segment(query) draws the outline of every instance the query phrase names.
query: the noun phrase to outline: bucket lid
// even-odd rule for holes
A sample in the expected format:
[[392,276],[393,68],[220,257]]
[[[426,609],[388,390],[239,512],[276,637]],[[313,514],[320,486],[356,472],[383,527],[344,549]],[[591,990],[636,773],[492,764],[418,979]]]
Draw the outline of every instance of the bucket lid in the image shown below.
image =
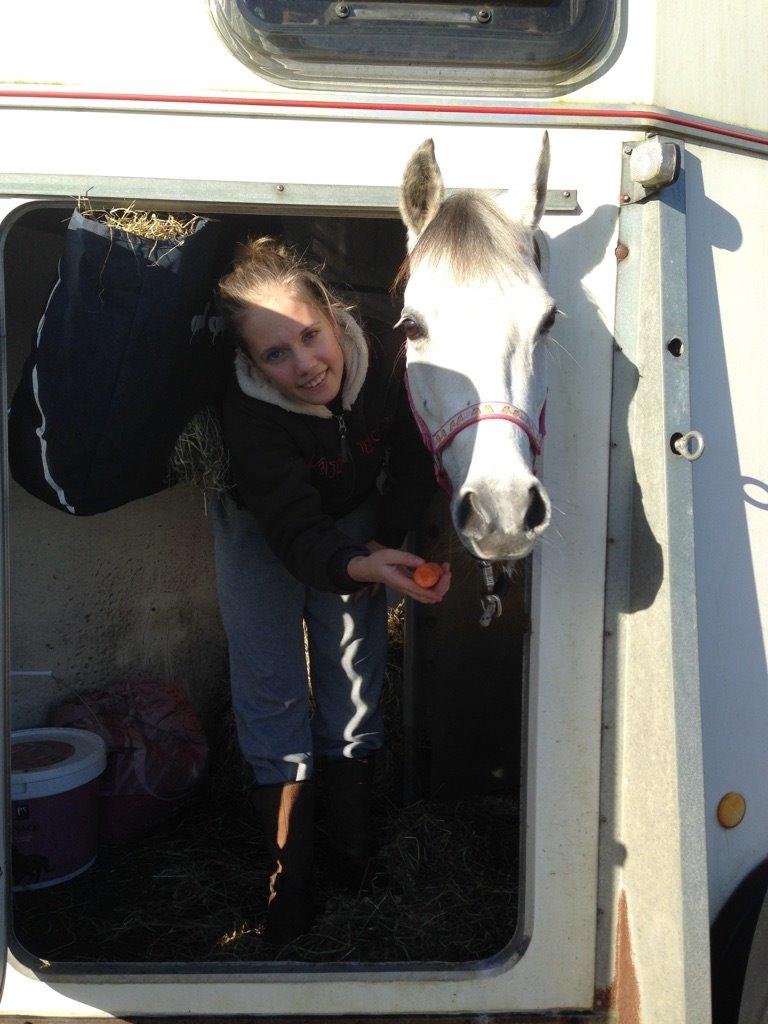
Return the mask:
[[37,783],[55,779],[60,780],[76,773],[90,774],[94,777],[101,773],[106,765],[106,749],[103,739],[98,735],[87,730],[64,728],[36,728],[11,731],[11,760],[12,780],[16,782]]

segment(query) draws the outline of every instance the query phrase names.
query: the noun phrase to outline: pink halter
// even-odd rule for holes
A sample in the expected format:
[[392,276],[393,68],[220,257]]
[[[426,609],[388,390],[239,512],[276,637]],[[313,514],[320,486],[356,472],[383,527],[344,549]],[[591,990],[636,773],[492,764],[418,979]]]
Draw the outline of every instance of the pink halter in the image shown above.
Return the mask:
[[403,379],[410,407],[421,434],[424,445],[433,457],[437,482],[448,494],[452,494],[452,486],[442,466],[441,453],[462,430],[483,420],[496,419],[506,420],[513,423],[525,432],[528,438],[535,458],[540,453],[546,432],[545,425],[546,399],[542,407],[537,430],[527,413],[507,402],[481,402],[466,407],[452,417],[435,432],[431,431],[414,406],[408,382],[407,371]]

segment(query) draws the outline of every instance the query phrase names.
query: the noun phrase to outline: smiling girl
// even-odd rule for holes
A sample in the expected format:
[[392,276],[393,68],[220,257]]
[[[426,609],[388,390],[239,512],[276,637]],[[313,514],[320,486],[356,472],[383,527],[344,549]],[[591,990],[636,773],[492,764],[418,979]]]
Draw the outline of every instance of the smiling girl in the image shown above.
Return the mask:
[[[266,944],[277,949],[310,927],[314,911],[312,874],[313,774],[317,761],[323,761],[333,828],[333,875],[353,891],[365,882],[371,856],[370,799],[374,751],[383,746],[383,728],[378,706],[386,660],[386,599],[381,583],[423,603],[440,603],[451,581],[448,564],[436,586],[428,590],[415,583],[412,572],[424,560],[399,548],[408,530],[415,525],[434,488],[433,468],[410,415],[402,385],[402,338],[389,327],[367,334],[313,269],[272,239],[259,239],[241,247],[232,270],[219,284],[221,306],[238,342],[233,380],[223,406],[224,429],[235,485],[234,496],[221,499],[214,510],[217,574],[222,614],[229,644],[233,704],[241,749],[254,772],[253,796],[273,859],[265,936]],[[302,623],[307,628],[314,713],[310,721]]]

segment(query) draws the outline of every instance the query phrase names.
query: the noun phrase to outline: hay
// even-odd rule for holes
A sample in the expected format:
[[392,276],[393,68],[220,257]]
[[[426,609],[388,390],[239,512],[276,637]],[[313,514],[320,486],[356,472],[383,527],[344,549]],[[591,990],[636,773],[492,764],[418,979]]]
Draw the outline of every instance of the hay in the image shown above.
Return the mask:
[[[101,859],[99,865],[83,877],[45,891],[15,894],[15,933],[23,946],[49,961],[96,962],[239,962],[265,959],[262,937],[268,863],[260,832],[252,819],[244,794],[210,787],[174,824],[156,833],[152,839]],[[517,903],[515,887],[515,809],[509,798],[486,797],[453,805],[427,802],[403,809],[381,808],[384,872],[375,879],[371,893],[357,898],[333,889],[319,856],[318,898],[323,910],[311,931],[280,952],[280,958],[320,963],[359,962],[468,962],[488,957],[502,948],[513,935]]]
[[514,931],[517,909],[515,808],[510,797],[485,797],[451,803],[424,801],[405,808],[382,808],[382,873],[375,878],[371,893],[357,898],[327,890],[325,909],[312,931],[282,952],[287,957],[316,962],[472,962],[495,954],[509,941]]
[[211,407],[206,407],[191,420],[177,440],[169,464],[171,479],[174,483],[185,483],[199,488],[206,493],[222,493],[229,488],[229,457],[224,443],[220,417],[218,411]]
[[194,232],[197,224],[201,218],[197,215],[192,215],[184,219],[168,212],[159,213],[152,211],[136,209],[135,204],[131,203],[125,207],[115,207],[108,210],[93,207],[88,197],[78,197],[77,208],[82,215],[99,221],[110,227],[150,240],[162,241],[189,236]]

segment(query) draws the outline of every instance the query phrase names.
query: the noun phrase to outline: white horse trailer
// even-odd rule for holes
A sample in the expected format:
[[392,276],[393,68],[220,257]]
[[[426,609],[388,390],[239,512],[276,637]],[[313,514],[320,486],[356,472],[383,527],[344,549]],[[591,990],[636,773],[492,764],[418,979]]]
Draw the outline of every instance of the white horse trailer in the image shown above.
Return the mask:
[[[550,291],[564,315],[556,337],[566,351],[552,366],[542,477],[556,509],[552,529],[532,556],[525,713],[520,915],[508,945],[494,958],[473,963],[235,964],[49,962],[23,948],[14,936],[6,856],[3,920],[8,950],[0,1014],[17,1020],[251,1015],[269,1020],[332,1019],[575,1020],[702,1024],[710,1020],[710,923],[730,908],[712,943],[717,1020],[766,1021],[767,925],[758,921],[768,858],[768,687],[766,683],[768,496],[765,420],[766,345],[753,320],[768,268],[768,9],[765,5],[621,0],[518,0],[491,3],[292,0],[137,0],[130,5],[40,0],[36,4],[5,3],[0,14],[0,242],[4,388],[14,390],[62,240],[49,226],[83,196],[100,205],[131,200],[148,208],[228,215],[397,219],[401,173],[412,150],[431,136],[448,187],[509,188],[547,128],[553,157],[542,234]],[[39,725],[55,696],[52,677],[82,686],[116,677],[129,666],[160,674],[169,661],[202,701],[209,668],[221,655],[207,526],[201,509],[180,488],[77,524],[29,498],[4,475],[4,671],[6,727]],[[753,946],[739,1018],[740,982]],[[465,682],[482,702],[483,678]]]

